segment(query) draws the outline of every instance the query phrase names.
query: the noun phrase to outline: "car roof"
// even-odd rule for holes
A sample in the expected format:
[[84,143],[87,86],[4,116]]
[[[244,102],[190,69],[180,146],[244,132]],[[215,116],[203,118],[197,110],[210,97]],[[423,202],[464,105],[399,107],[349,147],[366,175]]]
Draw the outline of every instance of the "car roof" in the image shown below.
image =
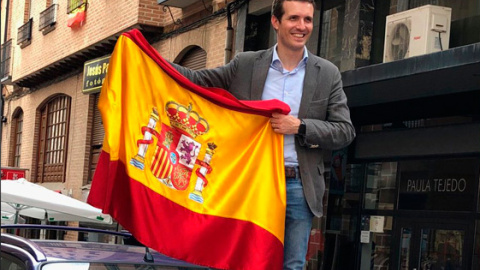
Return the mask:
[[[144,259],[146,252],[146,247],[105,243],[87,242],[67,241],[45,240],[33,240],[44,254],[48,261],[53,261],[64,260],[82,262],[110,262],[133,263],[145,263]],[[194,265],[172,258],[150,249],[148,249],[154,264],[190,267],[194,267]]]
[[198,266],[186,262],[169,257],[149,248],[143,246],[79,241],[51,240],[27,239],[20,236],[2,232],[1,234],[2,250],[2,255],[7,254],[24,259],[28,258],[33,264],[64,261],[73,262],[86,262],[140,264],[156,265],[181,267],[187,269],[210,269]]

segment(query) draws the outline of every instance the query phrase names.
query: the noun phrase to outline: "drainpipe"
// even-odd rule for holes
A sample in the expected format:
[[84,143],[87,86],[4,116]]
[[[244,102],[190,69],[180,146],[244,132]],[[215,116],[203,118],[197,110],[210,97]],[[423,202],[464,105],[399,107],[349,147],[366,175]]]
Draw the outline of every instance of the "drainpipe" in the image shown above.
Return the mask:
[[[5,101],[3,93],[3,89],[4,85],[0,83],[0,110],[1,114],[0,129],[0,146],[2,145],[3,129],[3,124],[6,119],[4,116],[4,107]],[[4,44],[6,43],[7,39],[8,22],[9,16],[10,0],[7,0],[6,5],[5,23],[4,38]],[[4,51],[3,50],[1,59],[4,60],[6,56]],[[1,2],[0,0],[0,4],[1,6]]]
[[233,31],[231,13],[231,6],[236,2],[235,1],[231,2],[227,5],[227,24],[228,22],[227,29],[227,34],[225,48],[224,62],[225,64],[229,63],[231,58],[233,46]]

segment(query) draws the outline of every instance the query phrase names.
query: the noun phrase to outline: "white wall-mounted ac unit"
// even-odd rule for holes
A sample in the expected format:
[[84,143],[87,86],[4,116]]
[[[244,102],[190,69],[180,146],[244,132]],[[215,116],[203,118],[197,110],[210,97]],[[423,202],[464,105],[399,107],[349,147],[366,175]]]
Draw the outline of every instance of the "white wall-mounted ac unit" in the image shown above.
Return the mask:
[[431,5],[427,5],[387,16],[386,21],[386,25],[384,51],[384,62],[388,62],[448,49],[450,36],[451,8]]

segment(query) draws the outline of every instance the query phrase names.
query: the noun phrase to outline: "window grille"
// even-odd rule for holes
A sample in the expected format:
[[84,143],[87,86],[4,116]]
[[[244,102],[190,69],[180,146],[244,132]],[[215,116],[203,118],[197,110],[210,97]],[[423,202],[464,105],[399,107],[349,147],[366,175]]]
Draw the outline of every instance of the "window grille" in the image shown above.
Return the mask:
[[39,26],[39,30],[42,30],[46,28],[46,27],[53,26],[56,22],[56,18],[57,4],[54,4],[52,5],[40,13],[40,17],[39,22],[40,20]]
[[31,40],[32,34],[32,28],[33,20],[31,17],[25,24],[18,28],[17,43],[17,45],[19,45],[27,42]]
[[0,77],[3,83],[3,78],[6,78],[10,76],[11,68],[11,60],[12,50],[11,52],[12,46],[12,40],[10,39],[5,43],[1,45],[1,54],[0,73]]

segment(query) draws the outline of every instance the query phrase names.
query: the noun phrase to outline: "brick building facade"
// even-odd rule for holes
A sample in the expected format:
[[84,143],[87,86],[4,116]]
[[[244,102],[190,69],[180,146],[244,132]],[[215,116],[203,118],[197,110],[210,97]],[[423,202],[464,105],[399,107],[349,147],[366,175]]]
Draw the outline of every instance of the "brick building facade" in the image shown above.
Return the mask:
[[[326,178],[325,217],[315,220],[310,244],[308,269],[380,269],[434,267],[437,246],[447,234],[453,234],[462,252],[462,269],[478,269],[480,262],[480,201],[479,197],[480,137],[480,82],[478,74],[480,67],[480,5],[478,0],[322,0],[317,2],[312,37],[306,47],[313,53],[331,61],[340,69],[353,120],[358,136],[349,148],[325,157]],[[110,55],[118,35],[133,28],[139,29],[153,46],[165,59],[198,68],[219,66],[231,59],[236,52],[263,49],[275,44],[273,31],[270,26],[270,0],[189,1],[185,0],[132,0],[128,1],[80,0],[3,0],[1,4],[1,81],[2,85],[1,166],[27,169],[26,179],[85,201],[101,143],[102,129],[96,106],[97,92],[83,93],[84,63]],[[451,20],[447,18],[447,29],[433,33],[437,50],[409,58],[410,47],[397,48],[398,61],[384,62],[388,36],[393,34],[386,28],[388,15],[416,9],[425,5],[436,5],[451,8]],[[412,172],[422,177],[463,177],[469,186],[469,193],[426,192],[414,194],[404,186]],[[330,176],[332,156],[340,154],[345,156],[342,182],[334,182]],[[69,28],[68,24],[82,9],[87,16]],[[406,45],[397,38],[390,46]],[[411,35],[412,40],[423,41],[419,35]],[[438,46],[447,39],[450,46]],[[73,240],[78,235],[66,235]]]
[[[87,184],[89,176],[90,146],[95,98],[91,95],[82,93],[83,85],[83,64],[87,61],[110,54],[115,41],[119,34],[133,28],[148,29],[147,33],[161,34],[162,28],[177,27],[171,23],[171,16],[154,0],[142,0],[117,3],[101,1],[88,1],[85,20],[82,25],[74,28],[67,27],[66,1],[58,3],[54,29],[45,34],[37,29],[41,12],[47,8],[44,1],[10,1],[11,16],[8,25],[9,32],[5,40],[16,40],[18,25],[22,25],[32,18],[32,29],[28,45],[14,44],[11,57],[10,75],[2,90],[5,97],[4,113],[7,117],[7,122],[3,124],[2,141],[2,166],[13,166],[14,146],[9,143],[15,135],[11,122],[13,113],[20,108],[23,112],[22,141],[19,155],[21,156],[19,167],[28,169],[26,178],[31,179],[37,173],[35,167],[39,136],[38,123],[39,118],[38,111],[50,98],[60,94],[70,97],[70,108],[65,176],[62,180],[43,183],[54,189],[72,190],[74,197],[80,198],[81,187]],[[222,64],[224,60],[224,42],[217,42],[225,39],[226,23],[224,17],[219,17],[192,31],[179,34],[154,45],[167,60],[174,61],[177,56],[193,45],[198,46],[209,52],[205,67],[214,67]],[[183,10],[183,14],[194,13],[199,9],[197,4],[189,9]],[[177,8],[171,8],[173,16],[182,16],[182,10]],[[6,9],[6,0],[2,5],[2,14]],[[30,16],[23,16],[29,10]],[[111,17],[104,14],[116,14]],[[100,47],[97,52],[94,47]],[[2,27],[6,26],[2,20]]]

